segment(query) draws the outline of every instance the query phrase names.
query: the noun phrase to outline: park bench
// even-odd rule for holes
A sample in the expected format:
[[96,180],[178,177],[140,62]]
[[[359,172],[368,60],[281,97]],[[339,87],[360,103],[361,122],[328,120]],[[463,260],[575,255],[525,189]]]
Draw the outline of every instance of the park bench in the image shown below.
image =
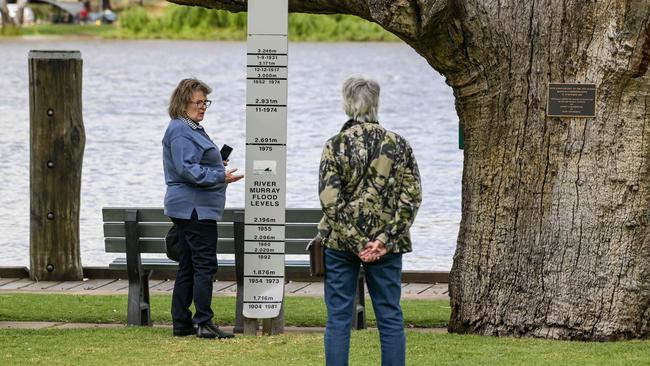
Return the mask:
[[[163,255],[144,257],[140,254],[165,254],[165,237],[172,224],[161,208],[142,208],[104,207],[103,212],[105,247],[106,253],[124,253],[126,257],[118,257],[109,264],[110,269],[126,270],[129,283],[127,321],[127,325],[151,325],[149,290],[149,279],[154,271],[176,271],[178,263],[170,260]],[[237,282],[237,299],[235,331],[241,332],[245,321],[242,314],[243,302],[244,209],[225,209],[222,220],[218,222],[218,235],[217,254],[234,254],[234,259],[219,259],[219,268],[217,277],[235,278]],[[285,259],[285,279],[309,278],[309,253],[306,248],[307,244],[317,234],[317,226],[322,216],[321,209],[286,209],[286,237],[285,254],[299,259]],[[366,326],[363,276],[359,276],[356,312],[354,320],[355,328],[363,330]]]

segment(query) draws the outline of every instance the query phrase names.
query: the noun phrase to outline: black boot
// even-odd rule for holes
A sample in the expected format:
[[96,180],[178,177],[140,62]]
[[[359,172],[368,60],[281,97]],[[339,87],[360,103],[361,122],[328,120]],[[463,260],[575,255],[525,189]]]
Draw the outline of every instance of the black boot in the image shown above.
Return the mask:
[[176,337],[182,337],[186,336],[195,335],[197,334],[197,330],[196,326],[191,328],[182,329],[174,328],[173,331],[173,335]]
[[220,339],[229,338],[233,338],[234,334],[229,332],[223,331],[217,326],[211,322],[209,322],[202,325],[199,325],[196,333],[197,337],[202,338],[216,338]]

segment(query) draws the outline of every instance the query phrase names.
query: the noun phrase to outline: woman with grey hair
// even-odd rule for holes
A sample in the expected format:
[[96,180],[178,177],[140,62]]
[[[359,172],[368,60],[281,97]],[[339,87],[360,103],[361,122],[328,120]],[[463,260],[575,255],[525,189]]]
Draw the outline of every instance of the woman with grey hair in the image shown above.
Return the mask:
[[421,189],[419,172],[413,152],[407,141],[398,134],[384,129],[378,122],[379,85],[376,81],[362,77],[350,77],[343,85],[343,107],[349,118],[338,134],[327,140],[322,155],[319,172],[319,196],[324,216],[319,225],[319,237],[325,247],[325,297],[328,313],[325,335],[326,365],[347,365],[350,345],[350,332],[353,319],[357,278],[362,265],[380,333],[382,365],[404,365],[406,348],[402,311],[400,306],[401,286],[402,254],[412,251],[409,231],[421,202]]
[[[177,226],[178,237],[180,246],[179,266],[174,285],[171,310],[173,323],[173,336],[195,335],[202,338],[232,338],[233,334],[221,330],[212,322],[213,314],[211,307],[213,280],[218,265],[216,256],[217,234],[216,221],[220,220],[224,210],[227,185],[242,179],[244,175],[234,175],[235,169],[226,170],[227,161],[223,161],[219,149],[209,137],[201,123],[207,109],[212,103],[206,96],[211,93],[211,88],[198,79],[182,79],[172,94],[168,110],[171,119],[162,141],[164,174],[167,187],[164,203],[164,212]],[[194,301],[195,313],[193,317],[189,307]]]

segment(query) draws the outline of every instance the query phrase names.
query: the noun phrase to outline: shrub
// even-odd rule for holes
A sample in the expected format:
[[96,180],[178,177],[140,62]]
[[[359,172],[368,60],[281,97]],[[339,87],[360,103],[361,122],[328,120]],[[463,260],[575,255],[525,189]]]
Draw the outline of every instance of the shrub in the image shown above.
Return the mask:
[[[120,28],[125,35],[142,38],[225,39],[244,40],[246,36],[247,13],[233,13],[225,11],[171,4],[166,7],[163,15],[158,17],[149,16],[141,7],[130,8],[121,13],[119,23]],[[354,16],[339,15],[289,14],[289,35],[292,40],[323,41],[335,41],[396,40],[396,37],[375,24]]]

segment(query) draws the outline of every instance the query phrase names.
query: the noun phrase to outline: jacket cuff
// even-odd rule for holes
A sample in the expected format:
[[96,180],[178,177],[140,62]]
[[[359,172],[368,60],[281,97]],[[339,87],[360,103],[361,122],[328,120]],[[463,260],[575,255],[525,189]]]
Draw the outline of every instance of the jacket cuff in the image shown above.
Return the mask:
[[387,234],[386,233],[382,233],[376,237],[376,240],[379,240],[383,242],[384,244],[385,249],[386,247],[387,252],[391,252],[394,246],[394,244],[390,242],[390,240]]
[[226,175],[224,170],[224,172],[216,171],[216,177],[215,181],[218,182],[215,184],[225,184],[226,182]]

